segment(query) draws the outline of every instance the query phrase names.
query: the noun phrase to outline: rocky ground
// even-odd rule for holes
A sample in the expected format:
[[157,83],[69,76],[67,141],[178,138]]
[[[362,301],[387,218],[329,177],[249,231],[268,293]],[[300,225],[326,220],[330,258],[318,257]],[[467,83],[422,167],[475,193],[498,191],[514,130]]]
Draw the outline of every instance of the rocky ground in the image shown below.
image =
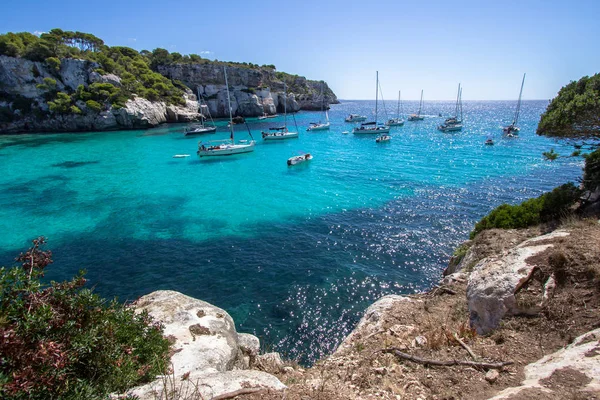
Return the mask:
[[174,352],[172,374],[133,392],[143,399],[246,399],[250,400],[371,399],[600,399],[600,223],[594,218],[567,222],[558,227],[541,227],[525,230],[488,230],[466,244],[459,258],[452,261],[446,277],[431,292],[407,296],[386,296],[368,308],[359,324],[333,354],[309,368],[303,368],[292,361],[281,361],[277,353],[258,355],[258,338],[236,332],[233,322],[224,310],[174,292],[157,292],[140,299],[137,307],[146,309],[167,325],[166,333],[172,338]]

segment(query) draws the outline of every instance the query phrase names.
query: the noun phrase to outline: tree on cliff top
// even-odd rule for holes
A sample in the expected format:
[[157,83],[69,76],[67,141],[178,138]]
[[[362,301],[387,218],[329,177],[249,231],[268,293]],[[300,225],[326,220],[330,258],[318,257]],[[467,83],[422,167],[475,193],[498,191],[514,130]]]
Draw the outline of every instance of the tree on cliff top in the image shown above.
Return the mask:
[[591,77],[585,76],[576,82],[572,81],[561,89],[556,97],[551,101],[546,110],[542,115],[537,130],[537,134],[549,136],[574,138],[591,137],[600,138],[600,74],[596,74]]

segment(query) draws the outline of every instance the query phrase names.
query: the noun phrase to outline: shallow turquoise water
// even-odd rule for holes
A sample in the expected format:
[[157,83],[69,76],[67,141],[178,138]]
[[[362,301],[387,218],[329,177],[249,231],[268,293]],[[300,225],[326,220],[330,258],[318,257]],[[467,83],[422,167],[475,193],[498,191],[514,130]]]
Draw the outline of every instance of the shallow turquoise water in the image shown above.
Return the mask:
[[[354,101],[331,107],[331,131],[305,132],[308,123],[319,119],[320,113],[302,112],[296,115],[301,138],[269,144],[260,140],[260,130],[281,124],[284,118],[248,122],[258,143],[254,153],[224,158],[199,160],[195,155],[198,139],[212,140],[229,136],[223,121],[217,134],[191,138],[182,137],[183,125],[171,125],[146,131],[6,136],[0,138],[0,265],[9,265],[16,254],[38,235],[47,236],[56,260],[48,274],[50,279],[64,279],[83,267],[101,295],[130,299],[160,288],[175,289],[223,307],[233,315],[239,330],[254,332],[278,350],[309,361],[331,350],[356,322],[361,311],[380,294],[419,291],[436,281],[454,246],[466,238],[475,221],[502,202],[516,203],[580,176],[582,161],[575,159],[543,160],[541,153],[552,147],[565,155],[574,149],[535,135],[535,127],[547,101],[524,101],[519,139],[502,139],[500,126],[511,121],[515,102],[465,102],[465,130],[447,135],[434,129],[442,120],[437,113],[451,114],[454,102],[427,102],[424,113],[431,117],[393,129],[390,143],[376,144],[373,136],[342,134],[353,126],[342,121],[348,113],[370,114],[374,102]],[[315,155],[310,163],[288,168],[286,159],[304,151]],[[245,127],[236,125],[236,138],[249,138]],[[407,113],[416,110],[416,103],[404,103]],[[486,137],[494,137],[496,146],[484,146]],[[173,154],[191,154],[190,158],[172,159]],[[295,130],[293,117],[288,117],[288,127]]]

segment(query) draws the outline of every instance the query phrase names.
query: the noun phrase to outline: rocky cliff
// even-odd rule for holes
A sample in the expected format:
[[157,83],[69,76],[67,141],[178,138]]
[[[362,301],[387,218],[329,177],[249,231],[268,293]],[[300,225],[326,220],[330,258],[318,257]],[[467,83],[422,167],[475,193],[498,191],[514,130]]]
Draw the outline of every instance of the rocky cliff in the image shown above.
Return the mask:
[[[324,82],[308,80],[304,77],[277,72],[273,69],[267,67],[253,68],[237,66],[227,66],[228,84],[234,89],[232,93],[232,107],[234,115],[253,117],[264,113],[273,114],[284,111],[283,101],[285,97],[284,81],[287,85],[287,112],[294,112],[300,110],[319,110],[323,107],[328,108],[330,104],[338,103],[337,98],[331,89]],[[180,81],[205,99],[212,117],[227,117],[227,103],[224,71],[221,65],[214,63],[207,64],[172,64],[159,66],[158,71],[163,75],[171,79]]]
[[[85,88],[94,83],[109,83],[117,87],[121,85],[120,77],[110,74],[102,75],[95,71],[100,66],[94,62],[72,59],[62,59],[59,70],[52,68],[44,62],[35,62],[22,58],[0,56],[0,133],[27,132],[44,132],[110,130],[148,128],[166,122],[189,122],[200,118],[196,96],[189,90],[184,93],[184,105],[172,105],[159,101],[153,102],[135,96],[127,101],[124,107],[115,107],[107,103],[102,105],[102,110],[91,109],[85,102],[79,100],[75,103],[80,112],[62,113],[51,112],[48,103],[51,99],[51,92],[74,93],[80,84]],[[52,82],[53,87],[48,89],[48,82]]]
[[[202,96],[213,118],[228,117],[227,96],[222,65],[215,63],[193,64],[171,64],[158,66],[158,72],[170,79],[180,82],[180,87],[183,91],[183,100],[178,104],[169,104],[164,101],[150,100],[133,95],[123,104],[114,104],[107,100],[94,107],[81,100],[75,100],[75,94],[80,86],[87,90],[92,84],[99,83],[109,84],[117,88],[123,88],[122,77],[104,72],[97,62],[74,59],[62,59],[58,68],[46,62],[38,62],[16,57],[0,56],[0,133],[80,131],[131,129],[149,128],[165,122],[188,122],[197,120],[201,117],[197,94]],[[288,113],[302,110],[318,110],[338,102],[336,96],[327,85],[323,83],[323,95],[321,95],[321,83],[297,76],[278,72],[271,68],[265,67],[252,68],[239,66],[228,66],[228,77],[231,93],[233,114],[248,117],[258,116],[264,113],[275,114],[284,110],[284,80],[288,85],[287,102]],[[49,105],[61,91],[71,96],[73,103],[68,112],[56,112]]]

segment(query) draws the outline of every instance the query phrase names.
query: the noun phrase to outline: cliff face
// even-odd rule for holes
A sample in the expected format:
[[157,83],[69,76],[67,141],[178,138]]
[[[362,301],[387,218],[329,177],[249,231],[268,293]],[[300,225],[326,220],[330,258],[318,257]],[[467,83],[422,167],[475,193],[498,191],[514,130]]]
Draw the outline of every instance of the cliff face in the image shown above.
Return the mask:
[[[165,122],[185,122],[197,120],[200,116],[198,112],[198,101],[189,89],[184,95],[186,103],[182,106],[168,105],[163,102],[152,102],[142,98],[136,97],[127,101],[124,108],[116,108],[107,103],[102,105],[102,110],[94,110],[82,101],[76,101],[75,106],[81,111],[77,113],[56,113],[50,111],[48,101],[52,99],[53,93],[62,92],[70,94],[76,91],[78,86],[82,85],[86,88],[95,82],[110,83],[115,86],[120,86],[120,78],[112,74],[102,75],[93,71],[100,66],[94,62],[72,59],[63,59],[58,70],[49,67],[46,63],[30,61],[26,59],[0,56],[0,133],[36,131],[78,131],[135,129],[152,127]],[[51,91],[43,87],[49,78],[55,83]]]
[[[330,104],[338,104],[337,98],[331,89],[324,82],[323,87],[323,95],[321,95],[321,82],[308,80],[303,77],[277,73],[274,69],[264,67],[257,69],[241,67],[227,66],[228,83],[233,90],[231,94],[232,102],[232,110],[234,114],[249,117],[259,116],[264,113],[273,114],[284,111],[283,101],[285,97],[284,86],[284,79],[287,84],[287,112],[294,112],[300,110],[320,110],[322,106],[328,108]],[[216,64],[171,64],[158,67],[158,72],[171,79],[180,81],[193,91],[200,94],[205,100],[213,117],[227,117],[227,98],[223,66]]]

